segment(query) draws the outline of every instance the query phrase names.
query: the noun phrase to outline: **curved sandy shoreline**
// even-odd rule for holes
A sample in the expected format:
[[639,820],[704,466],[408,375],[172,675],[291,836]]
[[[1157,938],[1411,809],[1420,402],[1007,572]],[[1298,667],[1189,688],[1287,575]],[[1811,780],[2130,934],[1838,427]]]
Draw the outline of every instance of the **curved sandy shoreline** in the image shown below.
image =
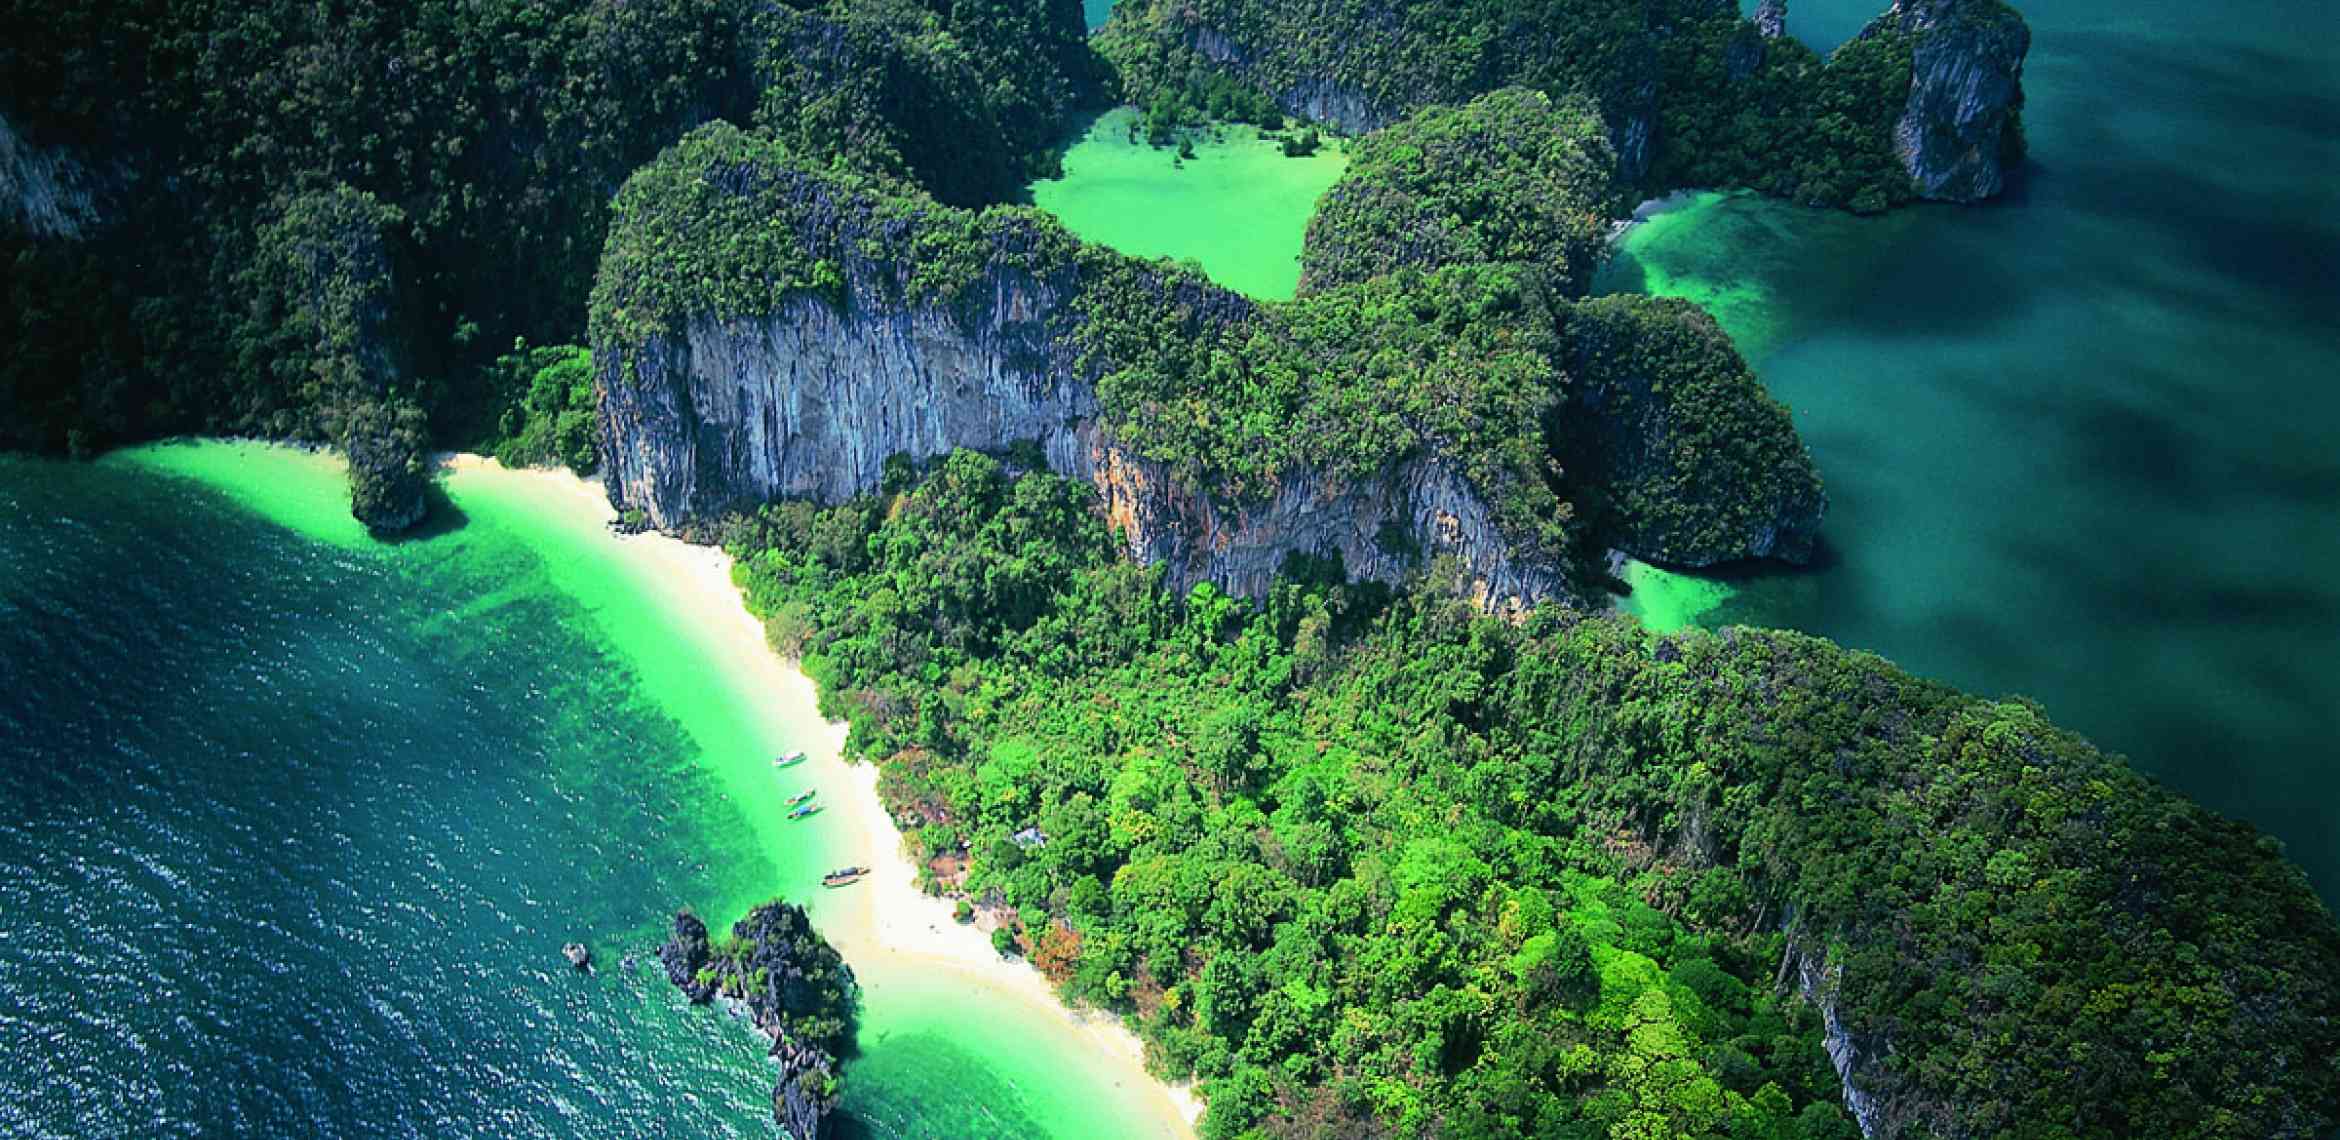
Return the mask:
[[[864,976],[908,970],[983,989],[1062,1024],[1117,1074],[1113,1084],[1138,1093],[1152,1117],[1147,1135],[1190,1140],[1203,1106],[1188,1086],[1164,1083],[1144,1070],[1140,1040],[1114,1016],[1066,1007],[1040,973],[1027,963],[998,956],[981,930],[954,921],[949,902],[920,892],[900,831],[882,805],[874,766],[846,764],[841,755],[848,726],[820,718],[814,682],[770,648],[761,623],[747,611],[727,553],[656,533],[621,536],[605,529],[616,513],[600,486],[561,469],[509,469],[486,457],[459,453],[442,458],[449,472],[463,480],[490,479],[527,488],[531,500],[547,510],[573,512],[606,532],[612,554],[655,576],[664,600],[691,614],[726,676],[766,696],[773,711],[791,724],[809,757],[807,764],[847,790],[831,817],[851,821],[851,849],[842,859],[873,868],[858,889],[822,897],[815,918],[822,932]],[[824,727],[807,739],[802,729],[810,724]]]

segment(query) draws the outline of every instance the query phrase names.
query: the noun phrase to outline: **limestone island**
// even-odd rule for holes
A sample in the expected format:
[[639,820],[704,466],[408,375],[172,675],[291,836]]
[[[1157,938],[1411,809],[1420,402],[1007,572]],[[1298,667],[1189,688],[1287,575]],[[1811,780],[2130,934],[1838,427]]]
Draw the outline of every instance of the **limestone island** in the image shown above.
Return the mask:
[[780,1067],[772,1098],[774,1119],[791,1140],[816,1140],[842,1092],[838,1055],[851,1047],[859,989],[851,969],[816,931],[802,908],[779,900],[758,906],[735,924],[728,938],[712,943],[705,923],[686,909],[675,916],[671,937],[657,951],[668,980],[698,1005],[722,998],[737,1004],[755,1028],[771,1040],[770,1054]]

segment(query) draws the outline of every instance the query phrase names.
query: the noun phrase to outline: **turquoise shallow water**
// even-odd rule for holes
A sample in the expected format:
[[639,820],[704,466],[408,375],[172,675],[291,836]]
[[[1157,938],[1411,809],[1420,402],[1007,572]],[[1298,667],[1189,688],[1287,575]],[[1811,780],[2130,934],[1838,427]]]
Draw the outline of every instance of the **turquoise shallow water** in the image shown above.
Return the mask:
[[[720,923],[820,864],[819,831],[788,832],[805,850],[776,849],[698,749],[726,728],[703,709],[651,700],[660,685],[610,639],[645,608],[621,584],[575,594],[547,567],[548,533],[480,489],[447,512],[463,525],[422,541],[373,545],[348,524],[337,472],[290,453],[223,455],[217,448],[165,453],[188,467],[267,463],[226,494],[137,457],[74,465],[0,456],[0,1050],[19,1061],[0,1081],[0,1135],[770,1137],[770,1068],[744,1025],[683,1004],[648,961],[626,970],[622,958],[655,942],[674,906],[694,903]],[[1116,1110],[1081,1087],[1044,1027],[1021,1027],[1005,1049],[992,1041],[1009,1017],[969,996],[890,977],[873,984],[840,1135],[878,1137],[1085,1136],[1117,1133]],[[556,948],[572,936],[592,943],[604,969],[590,979],[568,971]]]
[[[2027,119],[2034,163],[2006,201],[1977,208],[1928,207],[1867,221],[1748,198],[1705,199],[1635,234],[1606,286],[1690,295],[1713,308],[1795,415],[1831,489],[1826,558],[1816,571],[1731,580],[1732,594],[1694,620],[1787,625],[1820,633],[1976,690],[2036,696],[2057,717],[2201,801],[2274,831],[2332,897],[2340,895],[2340,372],[2340,29],[2327,5],[2290,0],[2233,5],[2032,0]],[[1790,4],[1791,30],[1826,43],[1856,30],[1871,6],[1831,0]]]

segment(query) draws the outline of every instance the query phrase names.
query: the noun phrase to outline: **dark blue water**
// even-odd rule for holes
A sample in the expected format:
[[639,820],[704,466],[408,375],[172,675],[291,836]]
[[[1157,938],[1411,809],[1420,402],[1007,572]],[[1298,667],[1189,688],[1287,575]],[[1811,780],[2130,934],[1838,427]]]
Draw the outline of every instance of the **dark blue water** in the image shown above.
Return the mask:
[[[597,651],[576,613],[537,593],[495,593],[493,543],[438,560],[338,549],[270,525],[195,487],[124,469],[0,460],[0,1047],[14,1067],[0,1082],[0,1136],[769,1135],[768,1076],[749,1034],[725,1018],[683,1008],[660,977],[613,968],[621,952],[647,942],[668,906],[715,891],[743,852],[703,808],[692,770],[642,760],[682,752],[679,729],[629,697],[623,667]],[[570,936],[590,940],[612,968],[590,979],[567,970],[555,951]]]
[[[441,514],[463,524],[420,541],[378,545],[351,532],[337,466],[284,451],[215,445],[70,465],[0,456],[0,1051],[19,1062],[0,1074],[0,1136],[321,1136],[770,1137],[771,1065],[743,1022],[683,1003],[647,955],[677,905],[698,905],[715,923],[806,878],[774,861],[821,855],[809,829],[776,852],[707,758],[738,725],[674,721],[610,624],[657,625],[653,602],[613,568],[548,567],[543,550],[566,550],[524,495],[460,500]],[[1127,1094],[1048,1017],[897,965],[871,984],[836,1135],[884,1140],[1141,1134]],[[599,972],[579,976],[558,955],[571,938],[595,949]],[[697,642],[649,629],[653,652],[690,657]]]

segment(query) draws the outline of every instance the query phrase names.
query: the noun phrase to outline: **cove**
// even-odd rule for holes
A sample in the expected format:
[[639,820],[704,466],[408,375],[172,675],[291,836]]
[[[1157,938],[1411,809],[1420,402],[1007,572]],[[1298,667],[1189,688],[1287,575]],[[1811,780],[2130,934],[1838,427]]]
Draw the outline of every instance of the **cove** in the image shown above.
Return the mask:
[[[1832,495],[1821,564],[1805,573],[1759,570],[1721,579],[1725,596],[1689,621],[1789,626],[1827,636],[1969,689],[2037,697],[2056,717],[2193,797],[2277,834],[2330,899],[2340,891],[2340,539],[2340,324],[2340,140],[2340,46],[2325,6],[2294,0],[2230,7],[2045,0],[2022,5],[2035,37],[2026,77],[2031,164],[2004,201],[1974,208],[1922,207],[1868,220],[1744,196],[1694,195],[1629,234],[1602,287],[1690,297],[1712,310],[1796,417]],[[1870,6],[1830,0],[1792,5],[1789,27],[1822,46],[1856,28]],[[1642,604],[1678,611],[1679,599],[1649,596]]]
[[1105,113],[1085,125],[1062,159],[1064,177],[1032,184],[1033,203],[1058,217],[1074,234],[1135,256],[1196,260],[1214,282],[1262,300],[1291,299],[1299,280],[1301,242],[1317,201],[1346,168],[1346,157],[1338,140],[1328,138],[1316,155],[1286,158],[1276,141],[1259,139],[1257,127],[1223,123],[1195,139],[1196,158],[1181,161],[1175,149],[1154,147],[1128,134],[1139,113],[1125,106]]
[[[81,464],[0,458],[0,912],[0,984],[22,1004],[0,1023],[0,1044],[35,1069],[0,1093],[0,1134],[417,1134],[770,1136],[768,1065],[743,1023],[682,1002],[645,954],[680,903],[721,925],[776,893],[805,901],[863,978],[864,1008],[840,1134],[891,1137],[1185,1135],[1177,1107],[1120,1052],[1109,1027],[1074,1023],[1027,969],[959,954],[945,909],[873,905],[908,880],[822,894],[812,879],[893,834],[865,812],[871,781],[835,760],[836,735],[761,645],[715,553],[657,539],[613,539],[597,489],[569,477],[458,462],[432,534],[377,544],[350,522],[338,460],[282,447],[206,442],[156,445]],[[807,822],[784,823],[782,797],[810,785],[831,810]],[[572,936],[592,945],[601,971],[577,976],[556,955]],[[767,758],[795,746],[815,756],[782,778]]]

